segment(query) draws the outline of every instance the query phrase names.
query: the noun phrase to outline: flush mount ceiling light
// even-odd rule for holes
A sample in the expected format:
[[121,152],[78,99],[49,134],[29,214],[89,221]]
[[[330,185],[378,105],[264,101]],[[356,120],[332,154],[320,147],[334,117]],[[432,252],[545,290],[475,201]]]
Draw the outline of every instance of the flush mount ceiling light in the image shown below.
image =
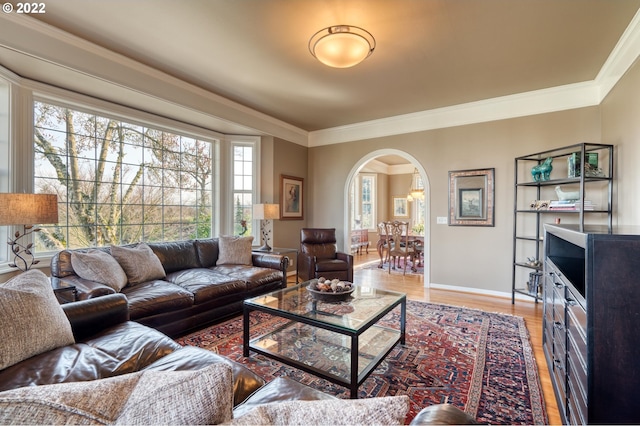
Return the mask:
[[338,25],[325,28],[319,31],[312,36],[309,42],[309,49],[312,55],[321,62],[326,65],[337,68],[346,68],[351,67],[361,62],[369,56],[375,48],[376,44],[374,37],[367,31],[359,27],[347,25]]

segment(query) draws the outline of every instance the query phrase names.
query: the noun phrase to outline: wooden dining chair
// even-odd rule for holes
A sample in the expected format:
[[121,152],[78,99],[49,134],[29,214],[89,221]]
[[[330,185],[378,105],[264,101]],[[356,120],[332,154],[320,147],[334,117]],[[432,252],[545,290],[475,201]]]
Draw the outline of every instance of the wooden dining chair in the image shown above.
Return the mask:
[[378,245],[377,245],[380,258],[381,262],[379,267],[383,268],[384,263],[389,261],[389,241],[390,239],[387,233],[387,222],[381,222],[377,225],[379,237]]
[[387,230],[389,266],[388,272],[391,273],[391,258],[393,257],[397,264],[397,259],[402,258],[404,259],[403,275],[405,275],[408,261],[408,258],[414,259],[415,252],[412,244],[409,240],[409,222],[393,221],[386,224]]

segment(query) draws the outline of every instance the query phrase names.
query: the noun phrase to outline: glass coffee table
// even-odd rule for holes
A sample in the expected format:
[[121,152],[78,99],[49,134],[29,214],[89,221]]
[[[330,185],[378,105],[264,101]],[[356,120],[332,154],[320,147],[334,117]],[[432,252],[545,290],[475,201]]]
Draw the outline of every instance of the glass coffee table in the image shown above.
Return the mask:
[[[245,300],[243,311],[244,319],[243,354],[246,358],[252,350],[290,366],[295,367],[332,382],[350,388],[350,398],[357,398],[358,388],[398,343],[405,344],[406,308],[406,294],[357,285],[349,298],[340,302],[327,302],[314,299],[306,287],[313,281],[307,281],[294,286]],[[251,337],[250,316],[251,311],[261,311],[284,320],[274,322],[273,329],[261,335]],[[380,325],[379,321],[399,305],[398,329]]]

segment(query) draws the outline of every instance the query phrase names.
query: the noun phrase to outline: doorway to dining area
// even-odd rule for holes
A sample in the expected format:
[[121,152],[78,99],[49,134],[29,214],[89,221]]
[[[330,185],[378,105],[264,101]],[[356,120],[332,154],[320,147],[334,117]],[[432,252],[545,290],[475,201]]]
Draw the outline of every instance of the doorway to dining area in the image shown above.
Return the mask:
[[377,255],[380,262],[386,266],[379,242],[378,224],[382,222],[407,221],[410,235],[415,236],[424,241],[421,256],[419,260],[423,271],[425,287],[429,284],[430,270],[429,206],[430,198],[429,183],[426,171],[416,158],[406,152],[395,149],[382,149],[363,156],[352,168],[345,186],[345,212],[344,216],[345,248],[350,248],[356,258],[372,252]]

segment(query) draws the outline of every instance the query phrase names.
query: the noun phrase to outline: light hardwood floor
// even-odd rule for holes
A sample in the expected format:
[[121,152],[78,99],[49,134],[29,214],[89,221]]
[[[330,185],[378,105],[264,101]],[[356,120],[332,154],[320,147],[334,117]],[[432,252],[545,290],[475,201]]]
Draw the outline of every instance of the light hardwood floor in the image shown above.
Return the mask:
[[362,269],[361,265],[379,260],[377,253],[370,249],[369,253],[355,254],[354,283],[366,283],[372,286],[407,293],[407,299],[460,306],[494,312],[516,315],[524,318],[529,334],[538,368],[543,393],[545,401],[549,424],[556,425],[561,424],[557,405],[542,347],[542,321],[543,313],[542,304],[526,300],[522,301],[518,300],[512,305],[510,297],[505,298],[445,290],[424,288],[424,279],[423,275],[389,275],[387,271],[375,268],[371,269]]

